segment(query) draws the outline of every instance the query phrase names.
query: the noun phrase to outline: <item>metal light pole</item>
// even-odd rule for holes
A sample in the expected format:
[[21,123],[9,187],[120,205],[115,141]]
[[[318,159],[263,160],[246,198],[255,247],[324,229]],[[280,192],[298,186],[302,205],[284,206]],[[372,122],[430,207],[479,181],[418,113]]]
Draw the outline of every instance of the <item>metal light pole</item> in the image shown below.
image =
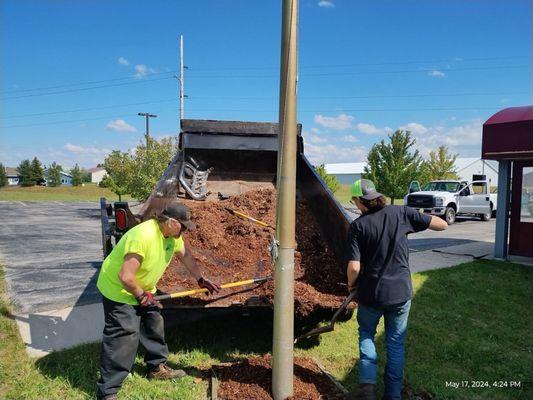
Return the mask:
[[147,113],[138,113],[139,116],[145,116],[146,118],[146,125],[145,138],[147,147],[148,147],[149,129],[149,118],[154,118],[158,116],[153,114]]
[[281,59],[278,152],[277,183],[277,209],[276,230],[277,240],[279,244],[279,255],[276,261],[275,268],[274,317],[273,341],[272,390],[274,400],[283,400],[293,395],[293,365],[294,307],[294,260],[295,236],[296,168],[297,132],[296,108],[297,104],[297,40],[298,18],[298,0],[282,0],[282,40]]
[[188,67],[184,65],[183,59],[184,55],[183,46],[184,41],[183,40],[183,35],[180,35],[180,43],[179,62],[180,76],[174,76],[176,80],[178,80],[179,84],[180,112],[180,122],[184,117],[184,100],[187,96],[184,93],[184,69],[188,69]]

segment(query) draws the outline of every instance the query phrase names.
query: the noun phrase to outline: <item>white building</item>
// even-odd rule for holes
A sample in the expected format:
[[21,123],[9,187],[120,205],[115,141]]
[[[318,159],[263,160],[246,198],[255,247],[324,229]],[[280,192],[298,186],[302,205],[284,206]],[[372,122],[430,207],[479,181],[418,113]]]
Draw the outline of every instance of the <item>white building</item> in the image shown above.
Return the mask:
[[106,173],[105,169],[101,167],[95,167],[97,168],[92,168],[87,171],[91,174],[91,182],[94,183],[99,184],[102,180]]
[[20,181],[20,177],[16,168],[6,167],[5,166],[7,181],[8,179],[8,185],[10,186],[14,185],[18,185]]
[[327,174],[336,176],[340,184],[350,184],[357,180],[361,178],[364,171],[364,167],[368,164],[365,162],[358,162],[356,163],[335,163],[325,164],[324,166]]
[[[490,179],[490,186],[497,186],[498,182],[498,162],[491,160],[483,160],[480,158],[457,158],[455,164],[455,169],[461,180],[472,180],[473,175],[486,175],[486,179]],[[328,174],[335,175],[341,184],[350,184],[361,178],[364,168],[368,164],[365,162],[359,162],[355,163],[335,163],[325,164],[325,169]]]

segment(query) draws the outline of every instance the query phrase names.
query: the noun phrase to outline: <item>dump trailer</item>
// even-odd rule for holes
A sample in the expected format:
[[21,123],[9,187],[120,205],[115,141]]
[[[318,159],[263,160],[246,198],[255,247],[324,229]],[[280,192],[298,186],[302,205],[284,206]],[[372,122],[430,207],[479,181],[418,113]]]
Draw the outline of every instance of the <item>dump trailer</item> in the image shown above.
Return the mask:
[[[179,151],[171,162],[158,186],[177,185],[178,197],[182,196],[199,201],[217,201],[259,188],[275,188],[278,152],[278,123],[202,120],[183,119],[181,123],[181,129],[179,137]],[[298,128],[297,165],[297,198],[306,202],[318,224],[322,235],[330,249],[334,252],[337,265],[332,267],[344,269],[344,245],[351,219],[346,210],[340,205],[305,155],[300,124]],[[103,249],[105,257],[111,251],[112,247],[135,221],[135,214],[130,211],[127,203],[123,202],[109,204],[102,198],[101,203]],[[230,302],[224,307],[239,307],[244,309],[258,305],[252,296],[247,300],[238,304]],[[166,310],[167,315],[180,309],[205,308],[209,306],[191,304],[172,306]],[[154,189],[151,198],[161,196],[161,190]],[[146,205],[142,208],[145,212],[150,206]]]

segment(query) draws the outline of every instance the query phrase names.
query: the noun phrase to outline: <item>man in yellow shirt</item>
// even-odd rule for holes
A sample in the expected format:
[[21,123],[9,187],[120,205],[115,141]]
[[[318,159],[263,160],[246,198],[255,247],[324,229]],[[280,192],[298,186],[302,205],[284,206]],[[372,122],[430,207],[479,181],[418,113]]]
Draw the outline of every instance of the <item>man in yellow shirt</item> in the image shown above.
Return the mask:
[[165,271],[175,253],[198,283],[199,287],[206,288],[211,293],[220,291],[220,286],[203,277],[201,271],[194,258],[185,244],[181,235],[185,229],[195,229],[195,224],[191,221],[189,208],[177,201],[170,202],[159,217],[144,222],[131,229],[123,236],[103,263],[96,285],[102,294],[105,320],[101,356],[100,379],[97,384],[98,388],[97,395],[99,399],[112,400],[117,399],[117,393],[133,365],[139,341],[147,351],[144,360],[148,368],[148,377],[155,379],[173,379],[185,376],[185,372],[181,370],[174,370],[166,365],[168,350],[164,335],[164,325],[160,310],[161,304],[153,298],[157,283]]

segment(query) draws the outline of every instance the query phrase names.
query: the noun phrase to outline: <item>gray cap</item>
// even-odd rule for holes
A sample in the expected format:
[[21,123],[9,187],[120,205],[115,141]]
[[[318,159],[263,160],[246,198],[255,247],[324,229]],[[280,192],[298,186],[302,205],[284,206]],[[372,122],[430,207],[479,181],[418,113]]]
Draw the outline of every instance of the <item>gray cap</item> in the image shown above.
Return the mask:
[[173,200],[166,206],[162,214],[166,216],[177,220],[184,226],[188,229],[192,230],[196,228],[196,224],[192,222],[191,218],[191,214],[189,208],[185,204],[181,203],[176,200]]

